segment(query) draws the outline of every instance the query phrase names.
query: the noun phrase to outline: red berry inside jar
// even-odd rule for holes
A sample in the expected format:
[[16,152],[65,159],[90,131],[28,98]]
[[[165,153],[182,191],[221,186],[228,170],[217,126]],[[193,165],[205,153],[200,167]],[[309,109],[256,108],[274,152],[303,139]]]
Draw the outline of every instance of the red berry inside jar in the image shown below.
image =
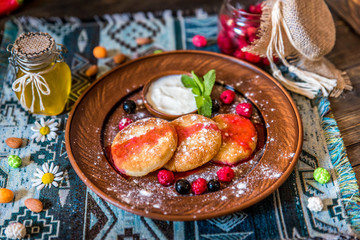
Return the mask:
[[241,49],[249,45],[257,39],[258,30],[260,25],[260,20],[262,12],[262,2],[254,2],[250,5],[244,6],[250,1],[238,0],[225,0],[221,8],[219,16],[219,31],[217,40],[220,51],[225,54],[231,55],[236,57],[261,66],[268,66],[268,62],[267,59],[251,53],[245,52]]

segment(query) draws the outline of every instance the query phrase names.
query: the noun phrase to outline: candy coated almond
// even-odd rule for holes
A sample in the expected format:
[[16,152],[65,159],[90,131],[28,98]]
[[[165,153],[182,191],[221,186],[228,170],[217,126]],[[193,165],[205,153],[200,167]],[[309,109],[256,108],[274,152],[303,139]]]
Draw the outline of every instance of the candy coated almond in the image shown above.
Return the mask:
[[138,45],[143,45],[148,44],[152,42],[152,39],[150,38],[138,38],[137,37],[136,42]]
[[21,138],[11,137],[9,139],[8,137],[5,141],[7,145],[11,148],[17,148],[21,147],[22,143],[22,139]]
[[31,198],[27,199],[26,199],[24,203],[27,208],[32,211],[37,213],[42,211],[43,209],[43,205],[41,201],[37,199]]
[[85,75],[89,77],[96,75],[98,71],[98,69],[97,65],[93,65],[91,66],[86,70]]
[[126,57],[124,54],[120,53],[118,54],[113,57],[113,61],[117,64],[119,64],[125,61]]

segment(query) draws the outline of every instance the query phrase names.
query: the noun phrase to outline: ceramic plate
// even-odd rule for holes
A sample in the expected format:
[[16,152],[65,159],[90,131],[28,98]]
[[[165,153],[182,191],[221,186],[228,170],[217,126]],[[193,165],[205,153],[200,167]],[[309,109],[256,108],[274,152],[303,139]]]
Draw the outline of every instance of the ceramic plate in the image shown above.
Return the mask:
[[[69,116],[66,128],[66,149],[73,168],[85,184],[102,198],[120,208],[138,215],[164,220],[197,220],[215,217],[231,213],[248,207],[260,201],[276,190],[288,177],[296,164],[302,145],[302,130],[301,119],[294,103],[288,93],[269,75],[253,65],[229,56],[210,52],[198,51],[174,51],[144,57],[131,61],[113,70],[92,84],[77,102]],[[191,194],[186,196],[180,195],[174,190],[174,186],[164,187],[157,182],[156,172],[143,177],[127,177],[120,174],[113,168],[109,154],[109,147],[118,130],[118,122],[123,117],[128,117],[135,121],[152,115],[142,106],[141,91],[146,81],[154,76],[167,71],[194,71],[199,75],[203,75],[211,69],[216,69],[217,81],[212,96],[216,100],[224,89],[232,89],[237,93],[235,103],[221,107],[221,112],[234,113],[236,104],[245,101],[252,103],[254,107],[252,120],[256,127],[259,137],[258,145],[255,154],[245,161],[234,167],[237,176],[229,184],[222,184],[221,190],[196,196]],[[183,178],[192,181],[201,176],[207,180],[216,179],[216,172],[221,166],[210,163],[187,173],[175,174],[176,179]],[[137,102],[137,109],[135,114],[126,114],[121,107],[125,99],[131,99]]]

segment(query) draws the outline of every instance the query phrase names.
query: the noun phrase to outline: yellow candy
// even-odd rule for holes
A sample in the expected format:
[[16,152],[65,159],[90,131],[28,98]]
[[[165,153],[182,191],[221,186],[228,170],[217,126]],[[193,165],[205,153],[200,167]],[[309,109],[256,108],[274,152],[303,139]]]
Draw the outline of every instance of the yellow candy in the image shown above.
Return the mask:
[[12,201],[14,197],[14,193],[10,190],[5,188],[0,188],[0,203],[7,203]]

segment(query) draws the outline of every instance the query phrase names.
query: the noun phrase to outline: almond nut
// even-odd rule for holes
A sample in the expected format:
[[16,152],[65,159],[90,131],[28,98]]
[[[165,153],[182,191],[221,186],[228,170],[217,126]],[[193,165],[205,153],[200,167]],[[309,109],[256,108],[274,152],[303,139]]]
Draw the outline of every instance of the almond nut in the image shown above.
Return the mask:
[[98,71],[98,67],[97,65],[93,65],[91,66],[86,70],[85,75],[89,77],[96,75]]
[[143,45],[148,44],[152,42],[152,39],[150,38],[138,38],[137,37],[136,42],[138,45]]
[[24,201],[25,206],[30,210],[37,213],[42,211],[43,209],[43,205],[41,201],[37,199],[31,198],[30,198]]
[[7,145],[11,148],[20,148],[22,144],[22,140],[21,138],[11,137],[9,139],[8,137],[5,141]]
[[120,64],[125,61],[126,57],[124,54],[120,53],[118,54],[113,57],[113,61],[117,64]]

